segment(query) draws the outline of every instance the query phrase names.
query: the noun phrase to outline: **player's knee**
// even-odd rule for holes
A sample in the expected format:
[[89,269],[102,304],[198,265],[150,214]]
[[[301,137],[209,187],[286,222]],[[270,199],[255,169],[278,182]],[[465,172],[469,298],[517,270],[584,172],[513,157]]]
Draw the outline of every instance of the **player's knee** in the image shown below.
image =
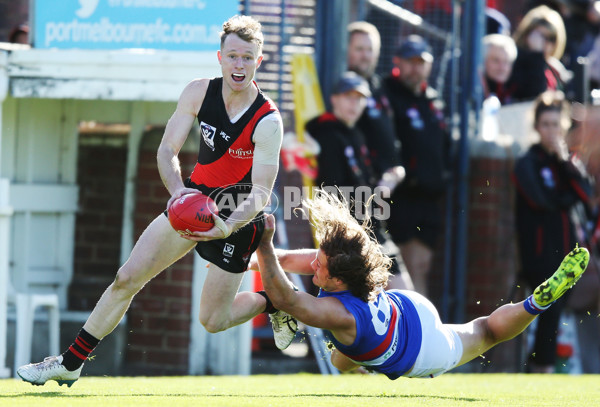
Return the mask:
[[495,334],[493,330],[490,326],[488,317],[482,317],[474,320],[475,330],[479,332],[482,337],[485,344],[488,345],[494,345],[500,341]]
[[209,314],[200,313],[199,319],[204,328],[210,333],[216,333],[221,332],[227,329],[225,322],[221,319]]
[[137,288],[133,278],[132,279],[131,273],[129,273],[125,270],[122,267],[118,272],[112,285],[114,290],[130,293],[128,292],[136,292],[140,289]]

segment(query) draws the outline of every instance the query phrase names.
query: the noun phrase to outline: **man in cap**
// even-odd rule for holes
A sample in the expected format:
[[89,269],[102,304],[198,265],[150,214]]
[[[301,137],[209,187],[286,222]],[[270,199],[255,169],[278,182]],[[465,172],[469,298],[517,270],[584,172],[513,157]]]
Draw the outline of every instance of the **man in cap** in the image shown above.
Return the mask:
[[349,186],[354,187],[364,185],[371,186],[376,183],[376,178],[372,168],[370,155],[363,134],[356,128],[356,124],[365,109],[367,100],[371,95],[368,83],[360,76],[353,72],[345,72],[337,82],[331,92],[331,112],[327,112],[309,121],[306,125],[306,130],[319,143],[321,150],[318,156],[318,175],[315,183],[320,186]]
[[433,57],[429,44],[419,35],[412,35],[403,41],[396,51],[393,60],[394,67],[390,76],[385,81],[394,115],[396,134],[402,145],[401,157],[406,173],[404,181],[393,191],[390,202],[390,217],[388,221],[388,227],[394,241],[398,246],[405,262],[416,290],[423,294],[427,295],[427,276],[430,269],[434,251],[442,222],[440,204],[445,192],[448,181],[449,156],[451,140],[443,122],[442,105],[435,90],[429,87],[427,81],[431,72]]

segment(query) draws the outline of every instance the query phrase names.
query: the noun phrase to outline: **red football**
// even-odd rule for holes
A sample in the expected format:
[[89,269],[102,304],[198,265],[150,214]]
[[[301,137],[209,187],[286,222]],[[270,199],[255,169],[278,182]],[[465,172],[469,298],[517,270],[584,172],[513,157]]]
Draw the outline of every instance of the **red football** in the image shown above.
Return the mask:
[[190,234],[194,232],[202,232],[210,230],[214,225],[213,214],[218,215],[218,208],[214,201],[208,196],[201,193],[191,193],[182,196],[172,203],[168,210],[169,220],[173,228],[178,232],[184,234]]

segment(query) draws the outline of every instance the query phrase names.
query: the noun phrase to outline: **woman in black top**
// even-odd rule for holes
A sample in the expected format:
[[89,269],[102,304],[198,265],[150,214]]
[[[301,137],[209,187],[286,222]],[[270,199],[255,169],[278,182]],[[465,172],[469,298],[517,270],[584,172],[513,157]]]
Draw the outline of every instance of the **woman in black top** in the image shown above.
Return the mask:
[[[534,114],[534,127],[540,137],[539,142],[533,145],[516,163],[513,178],[517,188],[516,201],[516,227],[522,277],[532,289],[549,277],[549,266],[559,261],[578,241],[576,237],[572,211],[578,203],[588,204],[590,200],[591,187],[586,177],[581,162],[568,152],[565,137],[569,122],[568,109],[562,92],[546,91],[536,100]],[[531,371],[553,373],[556,354],[556,337],[560,315],[564,302],[564,297],[548,312],[539,317],[534,348],[531,358]]]

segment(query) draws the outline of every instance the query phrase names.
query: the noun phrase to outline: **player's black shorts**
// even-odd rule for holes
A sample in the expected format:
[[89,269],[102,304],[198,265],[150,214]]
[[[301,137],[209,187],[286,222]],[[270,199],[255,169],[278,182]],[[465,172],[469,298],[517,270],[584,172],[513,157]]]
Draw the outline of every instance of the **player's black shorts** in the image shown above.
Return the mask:
[[424,199],[396,199],[390,205],[390,217],[387,221],[388,228],[393,240],[397,244],[402,244],[414,238],[418,239],[432,249],[435,248],[437,240],[441,232],[442,226],[442,215],[439,201]]
[[257,248],[264,231],[264,218],[261,212],[257,218],[234,233],[225,239],[215,240],[203,242],[198,242],[195,249],[202,258],[214,264],[224,270],[233,273],[243,273],[247,268],[251,255]]

